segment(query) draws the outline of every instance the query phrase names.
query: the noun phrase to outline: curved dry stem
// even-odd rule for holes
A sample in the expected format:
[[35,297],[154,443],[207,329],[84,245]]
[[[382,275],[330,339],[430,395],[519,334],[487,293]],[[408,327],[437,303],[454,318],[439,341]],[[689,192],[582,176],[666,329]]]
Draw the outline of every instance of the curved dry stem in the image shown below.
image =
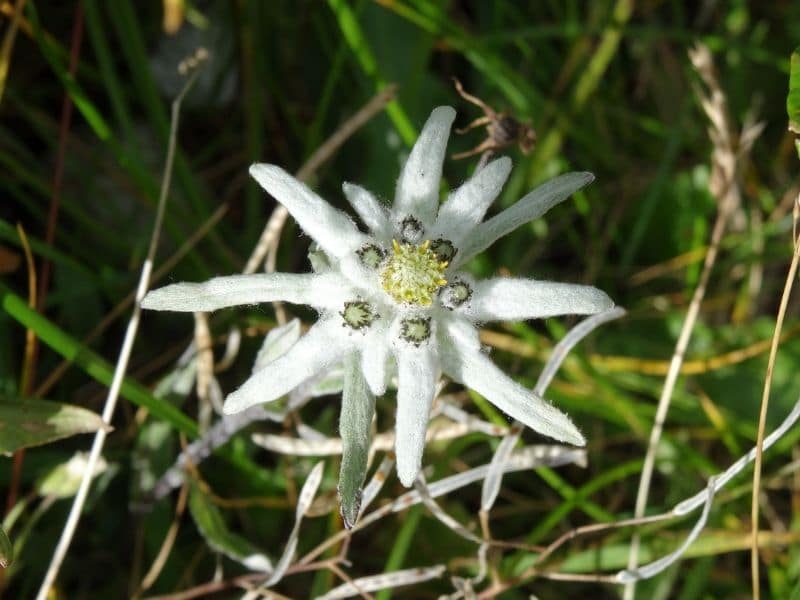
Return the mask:
[[751,565],[753,598],[759,598],[759,557],[758,540],[759,518],[759,500],[762,460],[767,412],[769,403],[769,395],[780,336],[791,292],[800,260],[800,245],[793,239],[795,250],[786,280],[776,321],[762,395],[758,426],[753,482],[751,513],[751,529],[752,533],[751,552]]
[[102,451],[110,426],[137,332],[141,313],[141,302],[148,290],[153,263],[162,226],[168,191],[170,187],[175,151],[181,103],[194,82],[199,71],[195,69],[172,104],[172,117],[164,173],[158,202],[156,215],[146,259],[143,265],[136,293],[136,298],[115,369],[113,379],[107,395],[101,418],[109,427],[100,429],[95,436],[85,471],[60,538],[38,593],[37,600],[46,600],[67,553],[79,521],[97,463]]

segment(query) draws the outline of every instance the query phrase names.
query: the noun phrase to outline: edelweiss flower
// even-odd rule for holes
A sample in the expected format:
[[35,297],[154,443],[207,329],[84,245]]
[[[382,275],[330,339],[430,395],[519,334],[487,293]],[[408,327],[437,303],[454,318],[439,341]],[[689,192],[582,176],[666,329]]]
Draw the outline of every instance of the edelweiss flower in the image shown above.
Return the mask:
[[315,262],[316,272],[305,274],[273,273],[219,277],[203,283],[178,283],[149,293],[143,303],[143,308],[179,311],[211,311],[231,306],[278,301],[309,305],[321,313],[318,321],[288,352],[257,372],[225,400],[224,409],[228,415],[279,398],[309,378],[343,361],[345,376],[340,422],[344,453],[339,487],[345,524],[355,522],[365,473],[375,395],[383,395],[396,364],[397,381],[396,450],[398,477],[405,486],[412,486],[420,469],[430,408],[440,372],[481,394],[501,410],[543,435],[580,446],[586,441],[567,416],[499,370],[482,349],[476,324],[502,320],[514,321],[568,314],[594,314],[614,306],[606,294],[595,287],[512,278],[498,278],[476,281],[461,269],[470,259],[509,232],[539,216],[594,179],[590,173],[568,173],[545,183],[499,214],[483,222],[483,216],[500,191],[512,168],[509,158],[499,158],[478,171],[440,205],[439,194],[442,165],[455,110],[441,106],[432,112],[399,177],[393,207],[386,207],[367,190],[345,182],[343,192],[369,232],[362,232],[348,215],[336,209],[276,165],[254,164],[249,172],[265,190],[285,206],[303,230],[315,241],[327,260]]

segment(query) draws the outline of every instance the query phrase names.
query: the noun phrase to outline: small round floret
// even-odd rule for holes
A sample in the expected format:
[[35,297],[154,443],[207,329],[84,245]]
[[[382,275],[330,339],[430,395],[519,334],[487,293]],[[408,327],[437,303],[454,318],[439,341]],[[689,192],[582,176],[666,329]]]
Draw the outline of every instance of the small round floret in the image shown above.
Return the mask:
[[370,303],[360,300],[351,301],[345,302],[344,309],[340,314],[344,322],[343,324],[357,330],[361,330],[370,326],[378,316],[374,308]]

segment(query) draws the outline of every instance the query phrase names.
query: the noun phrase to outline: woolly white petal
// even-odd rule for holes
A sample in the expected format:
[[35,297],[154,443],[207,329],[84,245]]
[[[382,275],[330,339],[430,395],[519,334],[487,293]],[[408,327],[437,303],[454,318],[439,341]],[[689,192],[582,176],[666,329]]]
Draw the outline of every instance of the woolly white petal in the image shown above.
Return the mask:
[[207,312],[233,306],[276,301],[282,301],[297,304],[305,304],[322,309],[339,309],[348,297],[352,287],[346,279],[335,273],[313,274],[298,274],[271,273],[267,274],[254,274],[219,277],[200,283],[180,283],[171,285],[149,292],[141,302],[144,309],[189,312]]
[[372,393],[380,397],[385,393],[389,376],[388,369],[389,353],[388,328],[378,322],[373,324],[365,334],[361,349],[361,369]]
[[379,270],[371,269],[363,264],[356,253],[350,253],[339,259],[337,266],[342,276],[346,286],[358,290],[358,295],[365,296],[367,300],[377,295],[382,297],[383,293],[381,288]]
[[286,353],[301,337],[301,328],[299,318],[295,318],[285,325],[275,327],[268,332],[256,357],[252,371],[253,374],[259,371],[278,358]]
[[511,160],[507,157],[503,157],[490,163],[478,171],[467,181],[451,194],[440,208],[432,237],[442,236],[459,246],[462,239],[476,226],[481,222],[487,210],[497,197],[508,177],[512,166]]
[[429,227],[434,222],[439,202],[439,189],[443,162],[451,126],[455,118],[455,110],[447,106],[440,106],[433,110],[413,148],[403,168],[397,184],[394,207],[394,215],[400,219],[411,214]]
[[268,164],[253,164],[248,171],[262,187],[288,210],[306,234],[316,241],[323,250],[333,256],[339,257],[363,244],[367,239],[357,228],[350,217],[345,213],[333,207],[305,185],[277,166]]
[[545,183],[526,195],[513,205],[475,228],[460,249],[453,262],[453,267],[460,265],[490,246],[498,239],[506,235],[521,225],[539,217],[574,193],[594,180],[594,176],[587,172],[576,172],[559,176]]
[[370,230],[374,234],[385,240],[391,239],[392,234],[388,208],[383,205],[372,193],[360,186],[345,182],[343,185],[343,190],[347,199],[362,221]]
[[507,321],[514,321],[570,314],[595,314],[611,308],[615,305],[605,292],[591,286],[525,279],[507,278],[497,278],[477,282],[474,286],[472,297],[463,312],[471,320],[480,322],[500,320]]
[[396,430],[395,445],[398,477],[404,486],[411,487],[416,479],[420,469],[425,442],[430,410],[434,395],[438,364],[434,344],[426,344],[420,348],[404,347],[397,349],[398,380]]
[[273,401],[284,395],[309,378],[341,361],[343,354],[352,348],[353,344],[349,336],[343,330],[340,319],[321,319],[296,343],[283,355],[252,376],[237,390],[228,396],[224,404],[223,410],[225,414],[235,414],[255,405]]
[[463,319],[451,318],[446,320],[445,327],[446,332],[442,337],[449,337],[448,341],[441,344],[441,362],[444,372],[453,379],[476,391],[504,412],[541,434],[558,440],[580,446],[585,446],[585,439],[568,417],[545,400],[509,378],[481,351],[477,331]]

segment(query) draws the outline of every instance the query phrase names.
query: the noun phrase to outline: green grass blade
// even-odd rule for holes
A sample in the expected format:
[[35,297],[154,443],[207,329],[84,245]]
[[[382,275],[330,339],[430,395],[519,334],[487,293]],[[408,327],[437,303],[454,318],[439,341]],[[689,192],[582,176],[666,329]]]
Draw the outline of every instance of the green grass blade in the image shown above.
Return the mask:
[[[41,341],[65,358],[72,361],[92,378],[105,385],[110,385],[113,378],[113,366],[96,354],[83,346],[76,340],[45,317],[30,308],[24,300],[12,292],[4,285],[0,283],[0,306],[13,318],[25,327],[31,329]],[[121,392],[122,396],[134,403],[149,410],[153,415],[167,422],[176,429],[192,437],[197,435],[197,424],[170,404],[153,396],[149,391],[138,383],[128,378],[122,385]]]
[[[345,40],[351,51],[355,56],[362,70],[373,83],[377,92],[384,88],[388,83],[383,77],[380,72],[379,66],[359,23],[356,14],[346,0],[328,0],[328,5],[334,13]],[[386,111],[402,140],[407,146],[411,146],[416,139],[417,135],[416,130],[398,100],[394,99],[386,105]]]

